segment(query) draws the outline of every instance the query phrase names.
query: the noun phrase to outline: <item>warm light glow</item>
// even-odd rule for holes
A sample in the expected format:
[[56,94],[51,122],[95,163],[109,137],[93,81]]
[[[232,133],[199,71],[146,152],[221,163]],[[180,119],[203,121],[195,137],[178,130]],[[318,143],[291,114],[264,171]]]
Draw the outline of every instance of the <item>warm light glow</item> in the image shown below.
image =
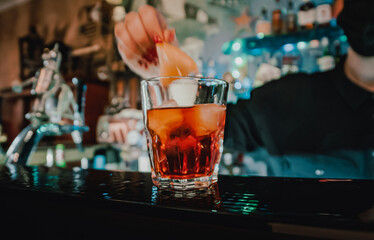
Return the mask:
[[316,40],[311,40],[309,45],[310,45],[311,48],[317,48],[319,45],[319,41],[315,39]]
[[122,0],[106,0],[106,2],[108,2],[110,4],[114,5],[118,5],[122,4]]
[[113,13],[113,19],[115,22],[119,22],[123,20],[124,19],[126,14],[125,9],[123,6],[116,6],[115,8],[114,6]]

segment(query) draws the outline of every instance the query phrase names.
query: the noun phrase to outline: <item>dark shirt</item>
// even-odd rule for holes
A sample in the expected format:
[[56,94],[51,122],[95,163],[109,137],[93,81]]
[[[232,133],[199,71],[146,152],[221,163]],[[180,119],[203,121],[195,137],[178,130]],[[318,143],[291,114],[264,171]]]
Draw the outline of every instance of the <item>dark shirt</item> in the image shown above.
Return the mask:
[[263,147],[272,155],[280,155],[318,153],[342,149],[368,149],[374,147],[374,94],[358,86],[348,79],[344,73],[344,58],[334,69],[328,72],[309,74],[299,74],[289,75],[273,81],[253,90],[249,100],[240,100],[235,104],[228,104],[225,132],[225,148],[246,152],[253,151],[259,147]]

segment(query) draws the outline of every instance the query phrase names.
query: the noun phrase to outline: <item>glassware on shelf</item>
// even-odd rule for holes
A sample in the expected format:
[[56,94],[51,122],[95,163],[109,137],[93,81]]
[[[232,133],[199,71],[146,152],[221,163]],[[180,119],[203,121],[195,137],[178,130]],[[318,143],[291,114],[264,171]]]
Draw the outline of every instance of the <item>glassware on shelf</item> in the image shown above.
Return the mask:
[[333,26],[323,28],[316,28],[308,30],[299,31],[292,33],[285,34],[273,36],[264,36],[264,35],[246,38],[244,39],[235,39],[229,42],[227,42],[222,46],[222,50],[224,54],[255,54],[259,55],[262,54],[261,49],[278,49],[287,44],[296,44],[300,42],[308,42],[312,40],[319,39],[326,37],[333,41],[340,38],[340,37],[344,37],[344,31],[339,27]]
[[317,2],[316,13],[316,22],[319,28],[320,27],[326,27],[330,26],[330,22],[332,19],[332,13],[331,0],[320,0]]
[[317,63],[319,67],[319,71],[327,71],[333,69],[335,66],[335,60],[330,50],[329,41],[327,37],[325,37],[321,39],[321,45],[323,49],[323,53],[322,56],[317,59]]
[[262,36],[271,34],[271,24],[269,20],[268,19],[267,14],[267,10],[264,6],[264,8],[262,8],[260,19],[257,21],[256,26],[256,34],[259,35],[259,34],[262,35]]
[[314,28],[315,18],[316,20],[315,8],[316,10],[314,3],[309,0],[303,0],[303,4],[300,7],[298,13],[298,24],[301,29],[310,29]]
[[272,33],[275,35],[281,34],[285,32],[285,23],[284,19],[285,11],[281,5],[279,0],[275,0],[277,4],[276,3],[276,7],[272,12]]
[[286,23],[287,29],[287,33],[292,33],[297,31],[297,16],[294,10],[294,5],[292,0],[289,0],[288,5],[287,12]]

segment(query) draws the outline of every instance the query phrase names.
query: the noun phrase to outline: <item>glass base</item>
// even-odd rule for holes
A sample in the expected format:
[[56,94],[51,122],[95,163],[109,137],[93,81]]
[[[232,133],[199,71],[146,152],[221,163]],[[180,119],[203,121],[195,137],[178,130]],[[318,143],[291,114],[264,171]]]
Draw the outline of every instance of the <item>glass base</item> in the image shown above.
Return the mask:
[[160,177],[155,173],[152,170],[152,180],[154,184],[155,185],[159,188],[162,189],[167,189],[179,191],[190,190],[196,189],[209,188],[210,186],[218,181],[218,168],[215,168],[215,170],[211,176],[207,176],[195,178],[187,179],[176,179],[164,178]]
[[202,177],[190,179],[177,179],[163,178],[159,178],[157,177],[153,178],[153,182],[158,188],[163,189],[172,189],[180,191],[186,190],[190,190],[203,188],[207,188],[215,182],[211,176],[210,177],[206,176],[208,177]]

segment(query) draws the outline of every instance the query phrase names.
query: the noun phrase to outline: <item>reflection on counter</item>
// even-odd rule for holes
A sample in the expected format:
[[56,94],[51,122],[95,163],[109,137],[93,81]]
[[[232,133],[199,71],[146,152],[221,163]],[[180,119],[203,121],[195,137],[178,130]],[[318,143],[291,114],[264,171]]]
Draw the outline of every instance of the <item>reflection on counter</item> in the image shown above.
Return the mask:
[[48,167],[55,167],[74,169],[86,169],[91,168],[101,170],[112,170],[131,171],[150,172],[150,167],[147,149],[140,150],[142,149],[134,147],[129,148],[125,146],[102,143],[102,144],[84,146],[86,151],[81,152],[72,145],[71,144],[66,146],[59,144],[55,147],[48,147],[46,146],[40,147],[34,153],[28,164],[31,166],[44,165]]

